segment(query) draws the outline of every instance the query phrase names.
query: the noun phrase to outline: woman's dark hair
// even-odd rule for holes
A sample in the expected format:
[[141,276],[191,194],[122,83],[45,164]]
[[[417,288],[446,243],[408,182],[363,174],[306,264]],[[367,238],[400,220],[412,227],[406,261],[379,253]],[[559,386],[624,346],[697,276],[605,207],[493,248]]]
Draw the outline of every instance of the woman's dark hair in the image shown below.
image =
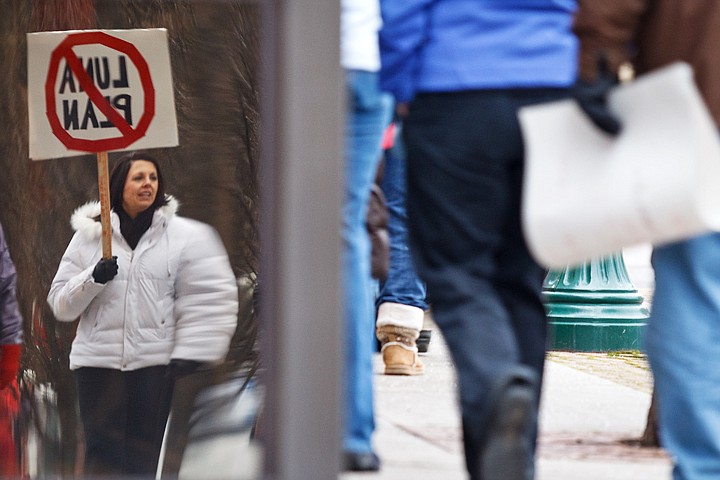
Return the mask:
[[165,193],[165,186],[162,174],[157,160],[146,152],[142,151],[138,151],[133,153],[127,154],[120,158],[112,170],[109,183],[111,208],[118,212],[122,206],[124,189],[128,173],[133,162],[139,160],[149,161],[154,164],[157,172],[158,182],[157,194],[154,202],[150,207],[155,210],[169,203]]

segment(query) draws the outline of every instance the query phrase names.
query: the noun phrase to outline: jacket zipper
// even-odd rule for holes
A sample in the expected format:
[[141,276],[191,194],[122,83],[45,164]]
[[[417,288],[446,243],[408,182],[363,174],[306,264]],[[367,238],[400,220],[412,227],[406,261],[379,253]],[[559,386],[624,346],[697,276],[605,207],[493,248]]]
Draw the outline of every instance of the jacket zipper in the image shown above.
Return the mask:
[[127,362],[125,354],[125,344],[127,340],[127,317],[128,303],[130,284],[131,274],[133,267],[133,263],[135,250],[131,250],[130,260],[130,264],[128,268],[128,275],[126,283],[126,287],[124,303],[123,320],[123,344],[122,365],[122,369],[127,368]]

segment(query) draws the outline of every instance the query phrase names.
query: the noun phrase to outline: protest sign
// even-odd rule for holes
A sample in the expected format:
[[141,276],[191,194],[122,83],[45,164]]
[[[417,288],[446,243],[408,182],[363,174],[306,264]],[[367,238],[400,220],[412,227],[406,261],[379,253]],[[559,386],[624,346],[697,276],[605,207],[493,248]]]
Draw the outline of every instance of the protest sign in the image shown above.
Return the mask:
[[100,30],[28,33],[28,89],[30,158],[36,160],[73,156],[96,152],[176,146],[178,142],[170,63],[166,29],[143,29],[139,30]]
[[111,258],[110,204],[108,178],[108,151],[178,146],[177,126],[166,29],[138,29],[134,30],[93,30],[27,33],[28,56],[29,157],[34,160],[40,160],[97,153],[98,181],[101,211],[103,258]]

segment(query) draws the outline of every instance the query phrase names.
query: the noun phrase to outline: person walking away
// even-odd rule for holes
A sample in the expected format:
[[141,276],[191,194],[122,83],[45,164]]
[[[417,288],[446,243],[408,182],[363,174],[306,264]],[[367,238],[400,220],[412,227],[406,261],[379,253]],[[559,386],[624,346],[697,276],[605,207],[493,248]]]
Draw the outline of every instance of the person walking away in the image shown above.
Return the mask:
[[524,164],[524,148],[516,111],[523,106],[565,98],[576,77],[577,40],[571,31],[575,2],[571,0],[531,0],[520,2],[480,2],[469,0],[382,0],[381,61],[381,86],[394,94],[400,111],[408,111],[402,128],[407,151],[408,186],[407,205],[411,251],[418,276],[427,283],[427,301],[432,305],[433,317],[448,344],[457,372],[466,466],[472,480],[527,480],[533,477],[539,399],[546,346],[546,319],[541,293],[545,272],[530,255],[520,225],[520,203]]
[[372,446],[372,436],[374,431],[373,380],[374,325],[373,296],[370,267],[371,253],[366,221],[370,193],[380,156],[382,131],[390,121],[392,98],[379,90],[378,73],[380,66],[378,32],[381,24],[378,0],[341,0],[341,64],[345,74],[347,97],[347,117],[345,129],[345,162],[342,240],[343,319],[345,326],[345,396],[343,444],[343,469],[353,471],[372,471],[380,469],[380,461]]
[[[711,233],[686,240],[654,247],[651,259],[655,274],[655,287],[651,312],[646,332],[645,344],[655,384],[660,442],[674,460],[673,480],[707,480],[720,478],[720,301],[720,233]],[[720,3],[676,0],[606,0],[601,2],[580,0],[574,29],[580,41],[579,78],[575,91],[576,99],[597,126],[610,135],[621,133],[622,124],[609,110],[605,101],[606,94],[617,82],[617,72],[621,63],[630,62],[638,75],[677,61],[685,61],[693,67],[696,83],[716,125],[720,127],[720,63],[716,52],[720,39]]]
[[395,121],[387,127],[383,141],[384,157],[384,165],[381,187],[385,195],[389,218],[388,226],[390,238],[390,264],[387,278],[380,282],[380,290],[375,302],[377,310],[376,327],[376,336],[380,342],[385,375],[423,375],[425,370],[424,365],[418,355],[419,350],[417,340],[422,329],[425,312],[428,307],[425,301],[425,285],[417,276],[413,267],[408,245],[406,203],[406,169],[405,148],[400,134],[402,126],[401,121]]

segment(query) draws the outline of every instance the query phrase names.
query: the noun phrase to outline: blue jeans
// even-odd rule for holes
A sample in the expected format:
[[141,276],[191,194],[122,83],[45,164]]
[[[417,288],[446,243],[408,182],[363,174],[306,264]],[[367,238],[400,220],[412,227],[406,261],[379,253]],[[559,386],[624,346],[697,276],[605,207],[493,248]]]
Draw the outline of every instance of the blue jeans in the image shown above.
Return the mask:
[[707,480],[720,478],[720,234],[714,233],[655,248],[651,257],[655,273],[655,286],[652,308],[646,335],[646,348],[653,372],[657,397],[659,429],[661,443],[675,459],[673,478],[677,480]]
[[392,97],[379,91],[377,73],[358,71],[345,71],[349,102],[345,138],[345,194],[342,235],[344,243],[342,263],[343,295],[343,312],[345,320],[345,404],[344,451],[367,454],[372,451],[371,437],[374,430],[373,377],[372,355],[375,349],[373,296],[370,269],[370,244],[366,223],[370,189],[375,177],[381,151],[381,139],[384,128],[389,123],[392,107]]
[[386,280],[380,284],[380,289],[376,302],[376,307],[385,302],[397,303],[416,307],[426,310],[427,306],[425,299],[426,290],[425,285],[419,278],[414,269],[409,249],[408,238],[406,204],[406,150],[399,130],[393,147],[385,152],[385,161],[383,177],[381,187],[386,198],[386,203],[389,215],[388,229],[390,240],[390,262],[388,276]]

